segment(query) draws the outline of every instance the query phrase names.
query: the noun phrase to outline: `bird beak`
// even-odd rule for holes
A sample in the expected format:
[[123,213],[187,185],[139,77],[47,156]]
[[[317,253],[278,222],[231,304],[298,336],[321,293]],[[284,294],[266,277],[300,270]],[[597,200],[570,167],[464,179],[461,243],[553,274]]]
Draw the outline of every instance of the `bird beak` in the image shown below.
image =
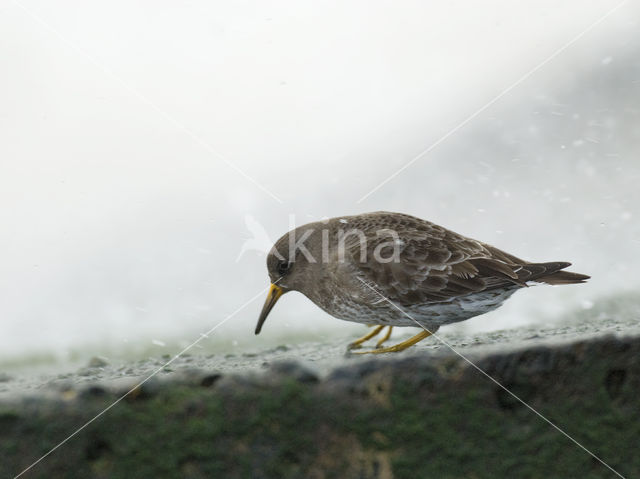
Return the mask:
[[255,330],[255,335],[259,334],[266,319],[269,313],[279,298],[285,291],[280,287],[272,283],[266,300],[264,304]]

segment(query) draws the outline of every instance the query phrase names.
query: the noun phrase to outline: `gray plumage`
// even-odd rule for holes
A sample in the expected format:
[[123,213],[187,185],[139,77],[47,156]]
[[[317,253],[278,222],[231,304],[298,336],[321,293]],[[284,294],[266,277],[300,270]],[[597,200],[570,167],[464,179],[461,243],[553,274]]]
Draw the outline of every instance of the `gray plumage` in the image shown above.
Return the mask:
[[[294,230],[296,238],[307,235],[303,244],[315,261],[311,260],[301,251],[297,250],[289,262],[290,231],[276,242],[267,259],[267,266],[272,283],[277,284],[282,293],[294,290],[302,293],[328,313],[340,319],[370,324],[397,326],[417,326],[410,316],[433,333],[442,325],[464,320],[497,308],[513,293],[533,282],[556,285],[585,282],[589,276],[562,270],[571,264],[567,262],[530,263],[483,242],[466,237],[427,221],[401,213],[377,212],[336,218],[304,225]],[[374,259],[375,251],[386,259],[396,252],[398,261],[381,262]],[[341,235],[350,230],[361,232],[343,236],[343,252],[339,246]],[[258,332],[273,303],[263,313],[256,332]],[[366,261],[361,261],[364,249]],[[397,232],[394,238],[390,232]]]

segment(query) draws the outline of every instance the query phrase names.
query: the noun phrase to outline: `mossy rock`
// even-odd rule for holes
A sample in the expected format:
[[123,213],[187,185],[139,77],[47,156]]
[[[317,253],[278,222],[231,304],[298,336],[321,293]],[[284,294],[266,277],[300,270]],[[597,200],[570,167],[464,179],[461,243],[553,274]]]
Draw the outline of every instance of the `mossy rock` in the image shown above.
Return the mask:
[[[220,376],[210,372],[188,383],[167,381],[132,392],[28,471],[24,477],[49,477],[330,478],[460,478],[617,477],[602,461],[625,477],[640,477],[640,458],[637,453],[640,403],[640,338],[607,337],[560,346],[542,346],[472,359],[484,373],[456,355],[435,358],[428,354],[381,361],[377,359],[340,368],[321,381],[290,366],[253,376]],[[73,395],[22,399],[0,405],[0,474],[12,478],[117,399],[122,392],[94,387]]]

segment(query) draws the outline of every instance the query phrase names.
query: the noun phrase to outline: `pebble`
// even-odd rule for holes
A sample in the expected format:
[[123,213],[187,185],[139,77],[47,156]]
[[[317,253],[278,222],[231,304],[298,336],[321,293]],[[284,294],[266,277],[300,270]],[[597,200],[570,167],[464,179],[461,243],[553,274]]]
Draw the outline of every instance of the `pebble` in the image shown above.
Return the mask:
[[108,365],[108,363],[104,358],[95,356],[89,360],[88,365],[89,368],[100,368],[104,367]]

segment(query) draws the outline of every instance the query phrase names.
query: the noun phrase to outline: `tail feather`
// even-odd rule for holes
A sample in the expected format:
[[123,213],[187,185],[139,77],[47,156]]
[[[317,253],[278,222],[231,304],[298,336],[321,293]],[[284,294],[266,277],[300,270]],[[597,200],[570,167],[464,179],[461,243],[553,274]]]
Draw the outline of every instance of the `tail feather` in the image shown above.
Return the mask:
[[565,271],[559,271],[557,272],[539,279],[539,281],[552,285],[572,284],[581,283],[585,283],[590,277],[590,276],[582,274]]
[[518,271],[518,279],[521,281],[535,281],[553,285],[584,283],[591,277],[587,275],[561,270],[571,265],[571,263],[565,262],[551,262],[547,263],[532,263],[523,265],[522,270]]

